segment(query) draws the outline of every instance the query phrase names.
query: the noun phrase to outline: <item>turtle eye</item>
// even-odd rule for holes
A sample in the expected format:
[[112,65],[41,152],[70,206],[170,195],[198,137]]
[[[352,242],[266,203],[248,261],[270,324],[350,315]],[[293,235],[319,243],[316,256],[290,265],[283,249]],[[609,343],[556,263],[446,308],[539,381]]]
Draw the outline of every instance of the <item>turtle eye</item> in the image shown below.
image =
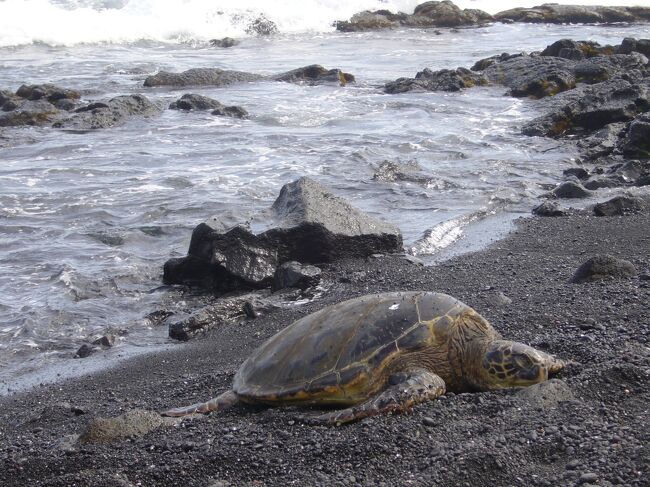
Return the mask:
[[532,360],[526,355],[521,354],[514,357],[513,356],[515,364],[520,368],[525,369],[531,367],[533,364]]

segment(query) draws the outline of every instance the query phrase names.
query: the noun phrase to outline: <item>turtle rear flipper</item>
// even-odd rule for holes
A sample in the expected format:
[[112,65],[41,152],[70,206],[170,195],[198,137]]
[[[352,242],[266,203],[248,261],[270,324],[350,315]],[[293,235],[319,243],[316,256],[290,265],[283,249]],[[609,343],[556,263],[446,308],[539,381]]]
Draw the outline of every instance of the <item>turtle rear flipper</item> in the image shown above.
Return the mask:
[[235,392],[231,390],[224,393],[206,402],[194,404],[189,406],[171,409],[161,413],[162,416],[179,417],[189,415],[196,413],[207,414],[211,412],[224,410],[233,406],[239,402],[239,398]]
[[425,369],[414,369],[398,375],[401,381],[390,385],[376,396],[358,406],[336,411],[305,419],[307,423],[330,425],[352,422],[371,416],[393,412],[401,413],[409,411],[414,405],[437,398],[446,392],[445,382],[439,376]]

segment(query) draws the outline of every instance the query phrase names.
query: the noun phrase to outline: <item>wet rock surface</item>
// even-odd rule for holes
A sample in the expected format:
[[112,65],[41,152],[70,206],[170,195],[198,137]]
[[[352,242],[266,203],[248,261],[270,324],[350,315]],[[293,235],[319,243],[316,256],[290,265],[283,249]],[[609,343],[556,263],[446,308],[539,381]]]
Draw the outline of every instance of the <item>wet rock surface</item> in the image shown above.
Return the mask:
[[144,87],[152,87],[167,86],[176,87],[199,86],[227,86],[236,83],[240,83],[261,80],[262,76],[251,73],[213,68],[193,68],[180,73],[161,71],[154,75],[147,77],[144,82]]
[[[559,218],[521,220],[515,233],[482,252],[458,257],[431,267],[416,267],[399,257],[345,260],[323,266],[324,279],[335,283],[321,298],[303,305],[279,309],[253,320],[242,320],[213,329],[202,338],[164,353],[155,353],[125,362],[106,372],[1,398],[0,484],[10,486],[33,484],[57,486],[103,485],[119,473],[119,481],[134,485],[363,485],[417,485],[575,485],[580,481],[642,486],[648,471],[650,332],[647,306],[650,290],[639,279],[607,280],[577,285],[568,283],[574,269],[587,253],[610,253],[633,262],[638,269],[646,269],[650,215],[640,214],[604,219],[582,213]],[[65,447],[66,437],[85,432],[91,415],[111,419],[133,410],[158,411],[207,399],[229,388],[235,371],[252,350],[290,322],[341,300],[373,292],[431,289],[452,294],[481,312],[503,335],[579,363],[555,380],[530,389],[451,395],[415,407],[411,415],[380,416],[339,428],[312,427],[295,420],[298,414],[315,414],[319,411],[239,407],[218,414],[185,420],[179,427],[158,427],[146,433],[102,442],[75,443]],[[509,306],[491,306],[488,285],[513,299]],[[65,401],[88,412],[79,416],[57,406]],[[355,280],[339,281],[339,277],[354,275]]]
[[465,68],[458,68],[454,70],[442,69],[444,70],[432,71],[428,68],[416,74],[415,78],[400,78],[392,82],[387,83],[384,87],[384,92],[391,94],[402,93],[412,91],[441,91],[454,92],[459,91],[464,88],[468,88],[487,84],[487,79],[481,75],[475,73]]
[[385,29],[403,27],[430,28],[435,27],[454,27],[484,25],[493,21],[493,17],[486,12],[476,9],[461,9],[449,0],[442,1],[431,1],[420,4],[415,7],[413,14],[393,13],[387,10],[367,11],[357,13],[347,21],[339,21],[336,26],[338,31],[351,32]]
[[344,86],[355,81],[354,76],[339,69],[327,69],[320,65],[314,64],[271,76],[264,76],[246,72],[221,70],[217,68],[194,68],[178,73],[162,71],[145,79],[144,87],[170,87],[177,88],[195,86],[206,86],[219,87],[240,83],[264,80],[271,80],[295,83],[304,83],[312,85],[332,83]]
[[606,23],[629,22],[650,22],[650,8],[644,7],[620,7],[598,6],[563,5],[547,3],[533,8],[516,8],[500,12],[494,15],[495,20],[531,23],[552,23],[556,24],[567,23]]
[[226,116],[236,118],[248,118],[248,112],[243,108],[239,106],[226,106],[216,100],[202,95],[194,94],[185,94],[178,100],[170,104],[169,108],[177,110],[198,110],[211,110],[212,115]]
[[224,228],[216,218],[200,225],[194,230],[187,258],[171,259],[165,264],[164,277],[166,283],[181,283],[200,286],[220,292],[267,287],[271,285],[278,266],[288,261],[314,264],[354,256],[367,256],[375,253],[400,251],[402,244],[401,235],[396,227],[367,216],[340,198],[336,197],[318,183],[308,178],[302,178],[283,187],[271,210],[273,220],[264,231],[255,233],[246,225],[239,225],[233,228]]
[[77,109],[73,114],[54,123],[52,127],[77,130],[93,130],[113,127],[123,124],[133,117],[151,117],[157,115],[161,112],[160,108],[146,97],[142,95],[125,95],[112,98],[106,102],[92,103]]
[[273,77],[274,80],[295,83],[313,85],[331,83],[338,84],[341,86],[355,82],[355,78],[352,74],[343,72],[339,69],[327,69],[319,65],[310,65],[286,72]]

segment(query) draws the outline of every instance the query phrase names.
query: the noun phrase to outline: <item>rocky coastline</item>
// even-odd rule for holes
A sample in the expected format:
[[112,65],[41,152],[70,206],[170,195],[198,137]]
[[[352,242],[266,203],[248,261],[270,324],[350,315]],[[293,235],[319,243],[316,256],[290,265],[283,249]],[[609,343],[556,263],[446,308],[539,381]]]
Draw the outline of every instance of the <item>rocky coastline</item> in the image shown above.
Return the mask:
[[[189,342],[169,351],[153,353],[124,361],[107,371],[0,397],[0,485],[88,486],[185,485],[199,486],[278,485],[477,485],[645,485],[650,474],[650,314],[646,305],[650,299],[650,197],[645,189],[650,181],[650,40],[626,38],[617,46],[603,46],[590,41],[562,39],[535,53],[504,54],[479,61],[472,67],[420,72],[376,88],[388,96],[410,91],[457,91],[487,85],[503,86],[508,96],[548,100],[540,115],[522,128],[523,136],[550,137],[580,147],[581,160],[510,235],[482,250],[429,266],[402,251],[402,236],[393,224],[369,217],[309,178],[286,183],[272,207],[232,228],[213,217],[195,227],[187,256],[168,260],[164,269],[164,283],[210,293],[209,304],[179,317],[163,307],[149,318],[168,329],[171,338]],[[411,415],[374,417],[342,428],[312,427],[298,420],[304,410],[243,407],[201,418],[163,419],[158,410],[206,399],[227,389],[238,366],[253,349],[290,322],[335,302],[369,293],[399,290],[433,290],[454,295],[482,313],[502,334],[575,362],[556,379],[527,389],[443,396],[440,400],[416,406]],[[41,126],[80,132],[117,126],[134,117],[153,118],[166,108],[138,93],[102,101],[85,100],[85,93],[44,83],[0,92],[0,127]],[[499,21],[530,22],[633,22],[650,20],[650,9],[550,6],[511,10],[493,16],[444,1],[421,4],[411,16],[383,11],[361,13],[337,27],[343,31],[403,27],[459,27]],[[179,73],[162,72],[145,79],[143,89],[165,90],[261,81],[346,85],[356,80],[350,73],[314,65],[271,76],[216,69],[195,69]],[[241,106],[227,106],[206,96],[186,93],[167,108],[244,119],[252,116]],[[571,202],[602,188],[614,188],[614,194],[585,209],[571,209]],[[425,177],[415,168],[399,169],[386,162],[374,177],[391,178],[402,171],[416,182]],[[79,358],[114,344],[108,335],[78,351]]]

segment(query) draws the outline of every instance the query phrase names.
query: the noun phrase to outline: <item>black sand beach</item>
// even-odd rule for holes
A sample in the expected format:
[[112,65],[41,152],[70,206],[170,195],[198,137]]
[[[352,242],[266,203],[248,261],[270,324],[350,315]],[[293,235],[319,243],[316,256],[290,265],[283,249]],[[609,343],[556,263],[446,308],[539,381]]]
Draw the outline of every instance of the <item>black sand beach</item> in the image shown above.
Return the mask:
[[[431,267],[422,267],[397,257],[351,260],[325,267],[326,293],[309,304],[225,326],[172,351],[139,357],[102,373],[9,396],[1,399],[0,484],[10,486],[35,485],[79,486],[174,485],[196,486],[285,485],[639,485],[648,485],[650,450],[650,358],[649,269],[650,217],[647,213],[617,217],[595,217],[585,211],[565,217],[521,219],[512,235],[480,252],[461,256]],[[160,427],[149,432],[107,442],[75,441],[95,417],[113,417],[135,410],[157,411],[206,399],[227,389],[237,367],[256,346],[287,324],[322,307],[357,295],[392,290],[432,290],[452,294],[478,310],[507,338],[521,341],[575,362],[555,380],[528,389],[445,396],[439,400],[417,406],[410,415],[380,416],[342,427],[309,427],[295,418],[305,411],[244,407]],[[576,268],[594,254],[607,253],[633,262],[639,276],[580,284],[569,283]],[[147,416],[143,423],[157,423]]]

